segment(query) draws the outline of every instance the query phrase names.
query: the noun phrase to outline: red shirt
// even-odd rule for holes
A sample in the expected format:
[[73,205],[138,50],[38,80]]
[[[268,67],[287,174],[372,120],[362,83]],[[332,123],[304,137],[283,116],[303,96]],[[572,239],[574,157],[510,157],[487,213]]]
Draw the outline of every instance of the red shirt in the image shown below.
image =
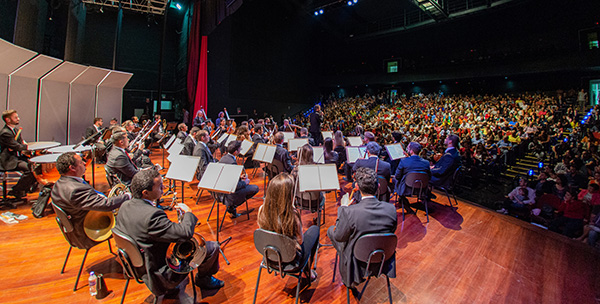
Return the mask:
[[587,214],[587,205],[579,200],[575,200],[573,199],[569,201],[563,201],[561,205],[559,206],[558,211],[564,212],[562,216],[573,219],[584,219]]

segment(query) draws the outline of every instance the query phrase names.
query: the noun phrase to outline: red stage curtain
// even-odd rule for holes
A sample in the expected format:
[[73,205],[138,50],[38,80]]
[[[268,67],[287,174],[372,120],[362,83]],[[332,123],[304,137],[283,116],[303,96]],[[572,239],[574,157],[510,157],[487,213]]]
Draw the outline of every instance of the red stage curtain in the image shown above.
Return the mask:
[[189,35],[188,46],[188,66],[187,81],[188,99],[192,102],[193,108],[191,113],[191,117],[195,117],[197,111],[202,107],[207,111],[207,36],[201,36],[201,1],[196,1],[193,10],[192,22]]

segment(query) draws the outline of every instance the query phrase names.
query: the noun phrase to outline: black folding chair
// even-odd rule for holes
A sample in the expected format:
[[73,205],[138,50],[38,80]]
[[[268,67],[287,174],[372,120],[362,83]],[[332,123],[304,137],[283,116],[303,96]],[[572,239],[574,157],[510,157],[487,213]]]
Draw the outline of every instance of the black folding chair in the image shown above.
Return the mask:
[[288,275],[298,279],[296,291],[296,304],[298,304],[302,273],[306,271],[309,264],[310,254],[300,259],[297,253],[296,245],[296,241],[286,236],[262,229],[257,229],[254,233],[254,243],[257,250],[263,255],[263,259],[260,265],[257,280],[254,296],[253,303],[256,303],[256,299],[259,285],[261,272],[263,268],[267,270],[269,274],[274,271],[283,278]]
[[[428,188],[429,181],[430,177],[427,173],[415,172],[411,172],[406,175],[405,182],[406,186],[412,188],[413,194],[418,190],[417,199],[417,203],[421,202],[424,204],[427,220],[429,223],[428,208],[428,204],[427,199],[422,199]],[[402,207],[403,221],[405,216],[404,213],[404,207],[402,204]]]
[[[366,288],[369,282],[371,277],[375,276],[377,278],[383,274],[386,278],[388,291],[389,300],[390,304],[393,303],[389,278],[386,274],[383,273],[384,265],[390,262],[390,259],[395,258],[395,251],[397,243],[397,236],[392,233],[378,233],[374,234],[367,234],[360,237],[356,242],[353,249],[354,258],[362,262],[366,263],[366,271],[367,281],[357,298],[360,299]],[[335,277],[338,257],[337,252],[335,257],[333,281],[335,281]],[[347,285],[347,303],[350,304],[350,289]],[[371,268],[378,268],[378,272],[373,272]]]

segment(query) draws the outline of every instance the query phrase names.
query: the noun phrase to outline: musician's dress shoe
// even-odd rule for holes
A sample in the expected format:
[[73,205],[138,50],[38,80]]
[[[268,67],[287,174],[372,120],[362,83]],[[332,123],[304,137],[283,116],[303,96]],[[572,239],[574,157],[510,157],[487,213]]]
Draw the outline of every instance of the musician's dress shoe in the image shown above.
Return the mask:
[[208,276],[200,277],[196,276],[195,285],[200,288],[203,289],[216,289],[220,288],[224,286],[224,282],[221,280],[217,279],[213,276]]

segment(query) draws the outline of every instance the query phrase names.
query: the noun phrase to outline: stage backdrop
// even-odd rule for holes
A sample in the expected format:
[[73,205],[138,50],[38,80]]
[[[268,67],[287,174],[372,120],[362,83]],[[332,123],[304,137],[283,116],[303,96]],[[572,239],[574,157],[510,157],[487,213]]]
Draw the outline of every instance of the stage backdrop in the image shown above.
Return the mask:
[[86,128],[92,124],[94,117],[102,117],[107,127],[111,118],[115,117],[120,120],[122,108],[122,90],[131,77],[132,73],[127,73],[80,65],[39,54],[22,48],[0,39],[0,110],[14,109],[18,111],[24,139],[29,142],[38,141],[57,141],[63,144],[75,144],[81,140]]

